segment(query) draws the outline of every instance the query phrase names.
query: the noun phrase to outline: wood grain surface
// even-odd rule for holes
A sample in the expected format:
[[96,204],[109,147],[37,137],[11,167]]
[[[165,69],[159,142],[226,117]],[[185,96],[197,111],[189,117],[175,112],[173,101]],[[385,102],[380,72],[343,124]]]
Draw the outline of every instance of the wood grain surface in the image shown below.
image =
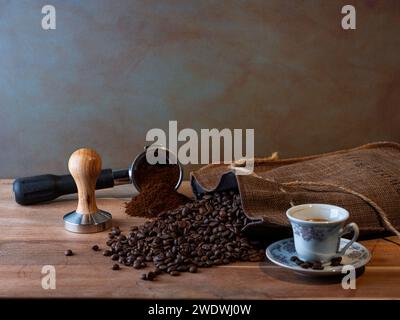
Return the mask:
[[[91,250],[91,245],[98,244],[104,249],[107,232],[92,234],[74,234],[64,230],[62,217],[65,213],[75,210],[77,203],[76,196],[67,196],[50,203],[23,207],[14,202],[12,191],[12,180],[0,180],[0,297],[79,297],[169,299],[173,298],[228,299],[348,299],[393,298],[400,299],[400,241],[395,237],[371,240],[361,242],[372,252],[372,258],[364,273],[357,278],[357,290],[344,290],[341,285],[341,279],[318,279],[301,276],[276,266],[267,261],[262,263],[239,263],[200,270],[197,274],[183,274],[179,277],[161,276],[154,282],[140,281],[140,275],[143,271],[125,267],[118,271],[111,271],[112,261],[100,253]],[[144,222],[144,219],[126,216],[124,212],[124,202],[133,194],[133,187],[126,185],[107,190],[96,191],[98,207],[112,213],[114,218],[114,225],[119,225],[122,231],[127,231],[130,226]],[[43,290],[41,284],[42,275],[41,270],[44,265],[54,265],[56,270],[56,290]],[[72,249],[76,255],[69,257],[63,256],[66,249]],[[183,193],[190,194],[190,188],[185,182],[181,189]]]

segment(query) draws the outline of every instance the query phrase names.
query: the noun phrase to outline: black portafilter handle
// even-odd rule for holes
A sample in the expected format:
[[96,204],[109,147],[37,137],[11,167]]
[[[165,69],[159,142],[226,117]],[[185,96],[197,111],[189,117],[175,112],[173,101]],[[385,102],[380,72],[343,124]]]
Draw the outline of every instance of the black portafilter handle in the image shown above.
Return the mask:
[[[13,186],[13,190],[15,194],[15,201],[21,205],[30,205],[53,200],[63,195],[77,193],[77,188],[73,178],[71,175],[60,175],[46,174],[36,176],[19,178],[14,181]],[[96,184],[96,189],[100,189],[111,188],[117,185],[130,183],[129,170],[119,170],[103,169],[98,178]]]

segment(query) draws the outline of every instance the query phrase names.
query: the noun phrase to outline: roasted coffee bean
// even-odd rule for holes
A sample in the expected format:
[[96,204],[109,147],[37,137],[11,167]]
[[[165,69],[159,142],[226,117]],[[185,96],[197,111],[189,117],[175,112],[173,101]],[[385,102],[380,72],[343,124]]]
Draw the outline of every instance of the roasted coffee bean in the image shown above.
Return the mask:
[[168,272],[166,273],[169,273],[176,270],[177,268],[178,267],[174,265],[169,267],[168,267],[166,271]]
[[163,261],[165,260],[165,256],[164,254],[160,254],[154,257],[154,261]]
[[178,271],[172,271],[168,273],[172,276],[179,276],[180,274],[180,272]]
[[65,251],[64,254],[66,256],[72,256],[73,254],[72,250],[69,249]]
[[300,267],[306,269],[310,268],[312,265],[312,264],[308,262],[304,262],[300,264]]
[[181,265],[177,267],[177,271],[182,272],[184,272],[188,271],[189,267],[190,266],[185,265]]
[[305,262],[299,259],[298,259],[294,261],[297,265],[300,265],[304,263]]
[[293,256],[289,259],[293,262],[295,262],[299,260],[300,259],[296,256]]
[[115,236],[117,236],[122,232],[118,229],[113,230],[111,233]]
[[99,251],[100,249],[98,245],[96,244],[92,246],[92,250],[95,251]]
[[320,264],[315,264],[315,262],[312,266],[312,269],[315,270],[322,270],[325,268]]
[[140,278],[143,280],[148,280],[147,275],[146,273],[142,273]]
[[168,268],[167,265],[163,264],[161,265],[160,266],[159,264],[158,269],[162,270],[166,270]]
[[106,243],[107,246],[111,246],[114,242],[114,240],[113,239],[109,239]]
[[117,261],[119,259],[119,255],[117,254],[113,254],[112,253],[111,258],[113,261]]
[[154,280],[155,276],[156,278],[156,274],[154,272],[150,271],[149,273],[148,271],[147,278],[147,279],[151,281]]
[[111,256],[112,255],[112,251],[108,250],[104,250],[103,253],[104,256]]
[[191,265],[193,266],[190,266],[189,271],[191,273],[196,273],[197,271],[197,267],[195,265]]
[[117,264],[115,264],[112,266],[112,270],[119,270],[120,268],[121,267]]
[[331,266],[337,266],[341,265],[342,257],[338,257],[331,259]]
[[162,274],[162,270],[161,270],[157,268],[153,271],[155,274],[155,275],[159,275]]

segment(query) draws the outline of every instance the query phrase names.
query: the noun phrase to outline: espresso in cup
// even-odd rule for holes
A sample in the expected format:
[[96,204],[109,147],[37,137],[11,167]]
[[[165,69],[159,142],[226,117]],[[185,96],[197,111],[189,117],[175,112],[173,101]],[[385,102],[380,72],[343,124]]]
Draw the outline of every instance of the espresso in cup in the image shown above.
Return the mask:
[[308,218],[306,219],[305,220],[305,221],[318,222],[328,222],[329,220],[321,218]]
[[[345,252],[358,237],[359,233],[358,226],[354,223],[344,224],[349,216],[348,211],[343,208],[336,206],[324,204],[306,204],[293,207],[287,210],[286,214],[290,221],[292,226],[294,237],[294,241],[297,254],[300,259],[306,261],[316,261],[327,262],[334,258],[342,256]],[[342,236],[353,231],[354,233],[353,238],[340,250],[340,241]]]

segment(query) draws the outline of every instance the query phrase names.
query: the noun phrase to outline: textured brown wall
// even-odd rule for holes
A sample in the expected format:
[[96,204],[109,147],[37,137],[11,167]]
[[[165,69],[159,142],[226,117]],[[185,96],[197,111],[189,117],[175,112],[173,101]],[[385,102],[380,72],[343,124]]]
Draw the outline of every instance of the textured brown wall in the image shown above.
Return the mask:
[[[68,155],[80,146],[94,146],[103,157],[104,166],[125,167],[142,148],[147,130],[155,127],[166,128],[169,120],[178,120],[180,128],[255,128],[256,154],[261,156],[278,150],[282,157],[319,153],[378,140],[400,140],[400,36],[400,1],[392,0],[381,1],[367,0],[338,1],[248,0],[205,1],[189,0],[137,1],[121,0],[49,1],[57,8],[57,30],[44,32],[40,26],[42,1],[0,1],[0,177],[8,177],[48,172],[65,172]],[[340,28],[341,6],[350,2],[357,7],[357,31],[345,31]]]

